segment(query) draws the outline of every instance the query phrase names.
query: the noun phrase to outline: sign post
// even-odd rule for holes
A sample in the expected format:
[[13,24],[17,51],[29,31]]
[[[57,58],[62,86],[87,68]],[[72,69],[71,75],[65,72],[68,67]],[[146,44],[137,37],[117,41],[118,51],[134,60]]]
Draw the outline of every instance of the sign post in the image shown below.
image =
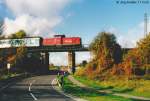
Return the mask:
[[7,65],[8,74],[9,76],[9,72],[11,65],[9,62]]

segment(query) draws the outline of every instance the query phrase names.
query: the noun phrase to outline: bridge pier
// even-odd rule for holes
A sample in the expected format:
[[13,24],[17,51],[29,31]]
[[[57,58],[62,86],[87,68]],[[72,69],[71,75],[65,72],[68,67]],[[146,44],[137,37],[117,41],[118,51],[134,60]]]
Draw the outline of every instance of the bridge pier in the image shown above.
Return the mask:
[[45,55],[45,61],[46,59],[45,63],[47,70],[49,67],[49,52],[46,52]]
[[46,71],[44,72],[48,71],[49,67],[49,52],[44,52],[46,53],[41,53],[42,57],[42,64],[44,65],[43,69],[44,71],[42,72]]
[[69,71],[71,68],[71,71],[74,75],[75,71],[75,52],[73,51],[69,51],[68,54],[68,63]]

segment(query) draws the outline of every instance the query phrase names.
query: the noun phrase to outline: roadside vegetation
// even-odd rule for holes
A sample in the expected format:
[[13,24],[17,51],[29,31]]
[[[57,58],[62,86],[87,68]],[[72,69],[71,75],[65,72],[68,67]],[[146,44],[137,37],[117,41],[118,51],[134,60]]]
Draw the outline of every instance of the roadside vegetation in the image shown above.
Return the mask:
[[17,76],[18,74],[14,72],[10,73],[7,72],[9,71],[5,69],[4,71],[4,69],[0,69],[0,80],[8,79],[8,78]]
[[105,32],[102,32],[97,35],[90,45],[90,50],[93,55],[94,56],[92,60],[84,66],[76,71],[75,75],[74,75],[76,79],[89,86],[99,89],[109,90],[113,92],[125,93],[138,96],[149,97],[150,99],[150,91],[149,87],[150,83],[150,33],[145,36],[145,37],[137,42],[137,47],[133,48],[123,48],[117,43],[116,38],[114,34]]
[[127,98],[126,98],[114,96],[110,94],[103,93],[97,92],[97,91],[93,89],[92,90],[90,89],[84,88],[78,87],[80,86],[74,85],[71,81],[70,82],[66,76],[64,79],[64,83],[65,81],[63,88],[66,94],[67,93],[73,95],[77,97],[79,97],[85,99],[89,101],[135,101]]
[[118,77],[118,79],[106,80],[104,81],[92,80],[84,77],[74,76],[77,80],[86,85],[93,88],[93,89],[98,90],[102,90],[106,91],[104,90],[108,91],[108,90],[112,92],[113,93],[121,93],[137,96],[141,96],[145,97],[150,98],[150,92],[149,94],[150,90],[149,85],[149,83],[150,85],[149,80],[142,80],[144,79],[136,80],[131,80],[127,81],[127,79],[122,79],[124,78],[119,79]]

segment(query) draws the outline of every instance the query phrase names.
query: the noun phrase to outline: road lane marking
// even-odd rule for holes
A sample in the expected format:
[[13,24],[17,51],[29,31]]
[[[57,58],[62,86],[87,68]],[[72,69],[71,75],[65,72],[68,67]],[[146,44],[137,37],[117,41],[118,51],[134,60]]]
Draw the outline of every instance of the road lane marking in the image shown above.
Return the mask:
[[31,92],[30,94],[34,100],[38,100],[37,99]]
[[29,87],[29,91],[31,91],[30,85]]
[[34,100],[39,100],[33,95],[35,94],[31,93],[31,88],[32,84],[37,80],[33,80],[29,85],[28,92],[29,90],[30,94]]
[[27,90],[31,91],[31,88],[32,84],[37,80],[33,80],[29,85],[29,89]]

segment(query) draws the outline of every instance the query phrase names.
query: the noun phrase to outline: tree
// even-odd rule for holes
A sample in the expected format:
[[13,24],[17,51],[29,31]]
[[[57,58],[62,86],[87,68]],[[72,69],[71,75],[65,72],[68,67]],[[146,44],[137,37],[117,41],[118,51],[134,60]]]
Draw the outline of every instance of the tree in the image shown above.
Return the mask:
[[10,38],[17,38],[20,39],[18,38],[23,38],[27,36],[26,32],[23,30],[21,30],[11,35]]
[[87,61],[85,60],[82,61],[82,66],[85,67],[87,63]]
[[[8,53],[4,55],[6,56],[3,57],[6,57],[6,61],[12,64],[14,68],[15,67],[18,69],[22,70],[23,68],[22,63],[23,65],[23,60],[27,54],[26,50],[24,46],[19,46],[21,47],[18,47],[14,49],[11,48],[6,50],[5,53]],[[23,30],[21,30],[15,33],[8,37],[11,38],[23,38],[27,35],[26,34]],[[15,49],[15,53],[14,51]]]
[[[25,50],[24,46],[22,46],[17,48],[16,47],[16,52],[14,60],[11,60],[16,63],[16,61],[20,61],[20,63],[26,54],[26,48]],[[26,32],[22,30],[19,31],[11,35],[10,38],[24,38],[26,36]]]
[[142,39],[138,42],[137,43],[137,47],[143,63],[144,66],[145,64],[146,69],[145,73],[146,72],[147,75],[149,71],[149,69],[150,69],[148,65],[150,64],[150,33],[148,34]]
[[137,75],[138,74],[142,74],[142,72],[141,73],[138,71],[141,71],[140,69],[142,65],[141,55],[140,54],[137,48],[129,50],[127,54],[125,56],[123,60],[123,61],[122,65],[123,63],[122,68],[124,69],[125,73],[127,76],[131,76],[131,74]]
[[108,47],[109,49],[113,47],[111,46],[115,46],[113,45],[116,44],[116,36],[115,38],[114,34],[103,32],[99,33],[98,34],[90,45],[90,50],[96,55],[94,56],[100,57],[98,56],[102,53],[100,52],[104,50],[104,53],[107,54],[108,53],[108,49],[107,51]]
[[96,60],[100,61],[97,63],[99,63],[98,67],[100,71],[103,68],[107,68],[105,69],[112,67],[114,63],[119,64],[117,63],[121,62],[122,54],[121,56],[122,52],[121,54],[121,49],[120,45],[116,42],[116,38],[114,34],[105,32],[102,32],[98,34],[90,45],[90,49],[91,51],[95,56],[95,60]]
[[[94,56],[93,60],[90,61],[85,67],[80,70],[78,70],[76,74],[79,75],[85,76],[91,79],[95,79],[104,80],[108,78],[109,76],[113,76],[110,74],[120,74],[124,73],[124,70],[120,67],[119,69],[118,66],[122,66],[120,64],[122,61],[122,51],[121,46],[117,43],[115,35],[111,33],[105,32],[100,32],[95,38],[90,45],[90,50]],[[128,68],[127,65],[126,67]]]

